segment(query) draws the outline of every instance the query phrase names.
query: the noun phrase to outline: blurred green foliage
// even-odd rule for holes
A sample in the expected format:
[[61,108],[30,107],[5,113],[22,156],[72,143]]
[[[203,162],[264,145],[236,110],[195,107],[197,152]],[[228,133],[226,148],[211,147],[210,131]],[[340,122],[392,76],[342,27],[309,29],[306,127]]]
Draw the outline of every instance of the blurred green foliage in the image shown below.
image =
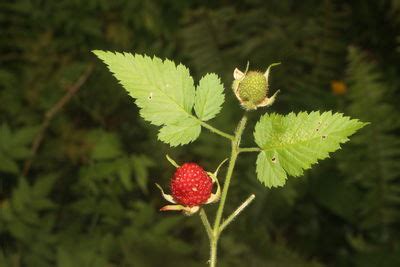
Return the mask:
[[[139,118],[136,107],[115,80],[89,51],[96,49],[137,52],[169,58],[189,66],[196,78],[213,71],[222,76],[228,98],[221,115],[211,122],[229,132],[242,112],[230,91],[233,68],[244,68],[248,59],[251,68],[263,70],[272,62],[283,62],[271,75],[271,87],[283,91],[272,110],[284,113],[301,110],[337,110],[371,123],[333,158],[324,161],[300,179],[290,179],[284,188],[268,190],[255,179],[254,165],[255,155],[246,155],[240,159],[229,195],[227,210],[231,210],[250,193],[256,193],[256,200],[225,234],[221,244],[221,266],[389,266],[400,266],[400,139],[399,135],[400,57],[400,2],[395,0],[363,1],[264,1],[260,0],[224,1],[155,1],[62,0],[56,1],[19,0],[0,2],[0,192],[0,266],[58,267],[121,266],[205,266],[208,255],[206,238],[197,216],[188,218],[177,214],[160,214],[158,210],[164,203],[153,183],[166,186],[173,169],[163,157],[167,152],[179,161],[195,161],[211,169],[226,156],[227,143],[205,131],[194,144],[173,150],[156,140],[156,130]],[[80,89],[49,119],[49,112],[73,88]],[[251,146],[251,131],[247,130],[243,141]],[[265,111],[257,111],[250,121],[254,123],[256,118]],[[40,136],[38,149],[32,149]]]

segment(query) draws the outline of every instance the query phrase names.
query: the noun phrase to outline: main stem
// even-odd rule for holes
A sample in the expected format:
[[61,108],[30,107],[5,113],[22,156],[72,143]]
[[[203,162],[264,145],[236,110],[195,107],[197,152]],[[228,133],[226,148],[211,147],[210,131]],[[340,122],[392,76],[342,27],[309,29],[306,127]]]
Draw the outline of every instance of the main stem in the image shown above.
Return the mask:
[[241,137],[245,127],[247,120],[247,118],[245,114],[238,125],[231,143],[231,153],[228,168],[226,175],[224,184],[217,212],[215,219],[214,226],[212,230],[212,235],[210,238],[210,261],[209,263],[210,267],[216,267],[217,259],[217,249],[219,237],[221,230],[220,228],[221,224],[222,216],[229,188],[230,183],[232,176],[234,168],[238,155],[240,152],[240,145]]

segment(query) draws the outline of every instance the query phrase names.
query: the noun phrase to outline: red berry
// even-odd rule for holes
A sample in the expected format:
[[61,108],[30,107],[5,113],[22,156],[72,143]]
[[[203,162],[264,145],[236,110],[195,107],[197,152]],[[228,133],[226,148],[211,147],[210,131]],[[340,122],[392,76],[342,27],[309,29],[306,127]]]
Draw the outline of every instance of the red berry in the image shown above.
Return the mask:
[[171,183],[171,187],[172,195],[174,199],[177,203],[182,205],[191,207],[196,206],[203,204],[208,200],[211,195],[212,191],[212,181],[205,170],[198,165],[194,163],[186,163],[179,167],[176,171],[173,176]]

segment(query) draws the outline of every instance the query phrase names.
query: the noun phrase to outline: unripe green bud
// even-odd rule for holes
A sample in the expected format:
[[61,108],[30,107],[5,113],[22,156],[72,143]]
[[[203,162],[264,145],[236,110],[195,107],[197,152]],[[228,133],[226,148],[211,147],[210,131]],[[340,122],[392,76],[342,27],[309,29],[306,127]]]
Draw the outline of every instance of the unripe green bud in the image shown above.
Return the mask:
[[248,73],[246,68],[245,74],[236,68],[233,73],[234,79],[232,86],[233,91],[243,107],[248,110],[254,110],[260,107],[270,106],[274,103],[276,96],[279,90],[274,93],[271,97],[268,97],[268,89],[269,91],[268,81],[270,69],[272,67],[281,64],[279,63],[272,63],[267,69],[265,73],[263,73],[256,71],[249,71]]
[[263,73],[255,71],[249,71],[245,76],[243,80],[239,84],[238,93],[243,102],[243,105],[247,106],[251,109],[259,104],[266,98],[268,91],[268,87],[266,78]]

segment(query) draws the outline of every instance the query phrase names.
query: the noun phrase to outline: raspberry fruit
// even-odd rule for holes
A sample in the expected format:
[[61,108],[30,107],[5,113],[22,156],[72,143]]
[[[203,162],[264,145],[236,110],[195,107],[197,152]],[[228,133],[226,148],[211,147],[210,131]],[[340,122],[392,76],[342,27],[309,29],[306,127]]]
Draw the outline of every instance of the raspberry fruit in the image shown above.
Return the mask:
[[[167,155],[167,158],[170,163],[177,168],[177,169],[172,178],[170,185],[171,191],[171,195],[165,193],[160,185],[156,184],[165,200],[166,200],[174,205],[167,205],[161,208],[160,211],[182,211],[184,214],[189,216],[199,211],[201,205],[213,203],[219,200],[221,193],[220,186],[217,177],[219,169],[227,159],[224,160],[213,173],[205,171],[202,167],[195,163],[186,163],[180,166]],[[213,186],[214,182],[217,186],[216,192],[212,193]]]
[[212,180],[204,169],[195,163],[186,163],[177,169],[174,174],[170,185],[173,199],[179,204],[190,207],[197,206],[201,205],[207,202],[210,197],[212,193],[212,188],[213,184]]

